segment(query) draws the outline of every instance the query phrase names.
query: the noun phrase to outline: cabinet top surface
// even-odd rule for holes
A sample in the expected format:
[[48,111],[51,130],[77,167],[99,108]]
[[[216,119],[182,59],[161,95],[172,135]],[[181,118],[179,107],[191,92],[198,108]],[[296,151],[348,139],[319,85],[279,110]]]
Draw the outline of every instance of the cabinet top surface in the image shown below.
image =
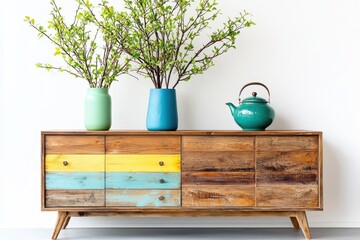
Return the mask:
[[244,136],[249,135],[247,136],[258,135],[320,135],[323,133],[320,131],[316,131],[294,130],[280,130],[258,131],[252,131],[230,130],[188,130],[166,131],[158,131],[136,130],[121,130],[99,131],[95,131],[73,130],[55,130],[53,131],[42,131],[41,134],[44,135],[172,135],[176,136],[197,135],[240,135]]

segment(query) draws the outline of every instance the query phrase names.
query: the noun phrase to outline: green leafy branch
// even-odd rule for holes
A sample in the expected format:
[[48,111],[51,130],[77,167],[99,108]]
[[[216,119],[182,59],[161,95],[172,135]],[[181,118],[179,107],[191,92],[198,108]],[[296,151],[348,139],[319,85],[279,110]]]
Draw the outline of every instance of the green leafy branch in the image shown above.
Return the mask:
[[[51,0],[52,9],[50,13],[51,18],[48,22],[47,28],[36,23],[34,19],[28,16],[25,17],[25,21],[38,32],[39,38],[46,37],[55,47],[54,55],[61,57],[67,66],[54,66],[50,64],[38,63],[36,67],[44,68],[48,70],[57,70],[61,72],[66,72],[76,77],[86,79],[92,88],[109,88],[112,82],[120,75],[128,73],[131,67],[130,62],[130,58],[124,56],[124,52],[121,47],[117,44],[117,39],[113,35],[106,31],[94,21],[94,13],[92,4],[87,0],[76,0],[78,4],[72,24],[66,23],[61,11],[61,7],[56,4],[55,0]],[[88,9],[92,10],[91,14]],[[98,43],[102,44],[101,48]]]
[[191,11],[194,0],[124,0],[125,6],[125,11],[119,12],[114,11],[113,7],[109,5],[107,1],[102,1],[102,15],[106,20],[107,25],[98,20],[98,23],[106,30],[117,36],[117,44],[137,62],[136,70],[139,74],[150,78],[156,88],[175,88],[180,82],[190,80],[193,75],[200,74],[215,64],[213,60],[217,57],[225,53],[231,48],[235,48],[236,37],[240,34],[240,30],[255,24],[247,18],[251,15],[244,10],[239,16],[224,23],[222,28],[212,32],[209,39],[200,45],[201,39],[204,39],[204,30],[210,29],[211,24],[216,20],[220,13],[215,0],[200,0],[193,14]]

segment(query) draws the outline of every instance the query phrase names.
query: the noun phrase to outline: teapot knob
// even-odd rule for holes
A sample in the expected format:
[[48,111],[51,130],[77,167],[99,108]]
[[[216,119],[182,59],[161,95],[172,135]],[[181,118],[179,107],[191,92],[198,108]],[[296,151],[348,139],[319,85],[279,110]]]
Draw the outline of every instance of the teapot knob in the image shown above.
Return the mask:
[[255,93],[254,91],[252,94],[253,97],[256,97],[257,95],[256,91]]

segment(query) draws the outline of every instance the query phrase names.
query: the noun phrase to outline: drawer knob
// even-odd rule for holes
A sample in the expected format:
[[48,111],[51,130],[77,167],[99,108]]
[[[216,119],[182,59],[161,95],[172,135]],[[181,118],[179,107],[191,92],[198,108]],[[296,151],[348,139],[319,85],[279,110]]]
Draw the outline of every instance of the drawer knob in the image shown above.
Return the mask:
[[163,160],[162,162],[161,160],[159,163],[160,166],[163,166],[164,164]]
[[164,196],[160,196],[159,199],[161,201],[162,201],[166,198]]
[[165,182],[164,179],[160,179],[159,181],[160,183],[164,183]]
[[68,165],[68,162],[67,161],[63,161],[63,165],[66,166]]

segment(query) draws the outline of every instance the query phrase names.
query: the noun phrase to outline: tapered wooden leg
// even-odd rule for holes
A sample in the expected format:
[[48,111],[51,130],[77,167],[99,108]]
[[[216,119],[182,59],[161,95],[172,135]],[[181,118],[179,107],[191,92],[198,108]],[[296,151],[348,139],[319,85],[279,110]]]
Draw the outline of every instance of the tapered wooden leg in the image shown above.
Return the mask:
[[299,228],[299,224],[296,217],[290,217],[290,219],[295,230],[298,230]]
[[62,229],[66,229],[66,228],[69,223],[71,217],[69,216],[67,216],[62,226]]
[[311,236],[309,227],[305,211],[299,211],[301,212],[297,212],[296,215],[297,222],[298,222],[300,227],[301,227],[303,233],[306,238],[307,239],[311,239]]
[[62,227],[68,216],[67,212],[60,211],[59,210],[56,224],[52,237],[52,239],[57,239],[58,236]]

